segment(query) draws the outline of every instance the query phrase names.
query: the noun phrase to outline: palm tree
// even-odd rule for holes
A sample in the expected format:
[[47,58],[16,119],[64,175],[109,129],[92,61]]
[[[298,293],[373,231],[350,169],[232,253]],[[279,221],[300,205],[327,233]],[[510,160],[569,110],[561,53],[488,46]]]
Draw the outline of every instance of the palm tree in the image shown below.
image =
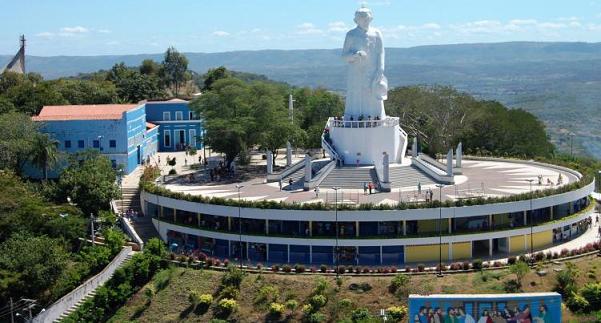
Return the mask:
[[33,165],[43,170],[44,178],[46,181],[48,178],[48,167],[55,165],[58,160],[58,156],[59,156],[57,147],[58,145],[58,141],[52,138],[47,134],[40,134],[34,137],[34,141],[30,159]]

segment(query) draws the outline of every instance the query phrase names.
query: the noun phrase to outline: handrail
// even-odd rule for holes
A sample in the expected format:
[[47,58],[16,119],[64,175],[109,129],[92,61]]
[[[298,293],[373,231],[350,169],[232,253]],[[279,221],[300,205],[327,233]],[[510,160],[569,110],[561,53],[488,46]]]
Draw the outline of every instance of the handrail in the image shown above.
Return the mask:
[[328,143],[323,134],[322,136],[322,146],[335,160],[341,160],[340,156],[338,154],[334,148]]
[[330,117],[327,124],[331,127],[348,128],[358,128],[381,127],[393,127],[399,125],[399,117],[386,117],[380,120],[376,119],[351,120],[345,119],[337,119]]
[[61,315],[74,306],[81,300],[82,300],[99,286],[103,284],[110,279],[115,270],[118,268],[132,251],[132,246],[125,246],[101,272],[90,278],[73,290],[55,302],[42,312],[37,315],[32,321],[43,323],[48,322],[52,322],[59,318]]
[[276,182],[283,179],[288,176],[295,172],[304,167],[304,159],[301,159],[301,160],[293,164],[286,168],[282,171],[278,173],[271,174],[267,174],[267,181],[270,182]]
[[319,171],[317,173],[310,181],[304,183],[304,185],[303,189],[306,191],[316,187],[320,185],[321,183],[327,176],[335,167],[337,162],[335,161],[337,160],[332,160],[325,166]]

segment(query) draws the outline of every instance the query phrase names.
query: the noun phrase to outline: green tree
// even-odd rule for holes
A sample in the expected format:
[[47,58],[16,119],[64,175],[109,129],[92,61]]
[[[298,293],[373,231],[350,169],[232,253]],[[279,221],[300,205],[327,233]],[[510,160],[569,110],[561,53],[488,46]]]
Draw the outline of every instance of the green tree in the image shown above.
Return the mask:
[[179,90],[181,86],[186,80],[188,64],[188,61],[184,54],[179,53],[174,47],[169,47],[164,55],[164,59],[162,63],[163,69],[163,77],[168,87],[169,86],[174,86],[174,92],[176,96],[179,94]]
[[113,82],[117,89],[118,98],[122,102],[138,102],[147,99],[158,99],[164,97],[164,94],[159,84],[159,80],[156,76],[143,74],[135,69],[129,68],[123,63],[119,63],[114,65],[108,73],[107,76],[107,80]]
[[124,235],[121,231],[111,228],[107,228],[109,229],[104,230],[102,234],[104,238],[106,244],[109,249],[113,255],[117,254],[121,249],[125,243],[125,239]]
[[155,76],[159,75],[160,69],[161,71],[161,65],[151,59],[146,59],[144,60],[143,60],[139,68],[139,72],[142,74],[147,75],[153,75]]
[[8,286],[8,290],[17,291],[19,296],[32,296],[37,295],[51,285],[58,277],[65,268],[68,254],[59,239],[52,239],[46,236],[34,236],[27,234],[17,233],[0,245],[0,267],[11,272],[19,274],[19,279]]
[[69,196],[73,200],[86,215],[93,213],[97,215],[99,210],[105,210],[109,209],[109,201],[119,196],[119,189],[115,182],[116,178],[116,173],[107,157],[101,155],[96,151],[86,151],[86,152],[72,155],[68,166],[60,176],[58,183],[61,196],[65,199]]
[[515,274],[518,285],[521,289],[522,283],[522,281],[525,276],[530,270],[530,269],[527,263],[523,261],[519,261],[509,267],[509,269],[510,273]]
[[90,80],[60,79],[60,80],[50,82],[62,96],[65,99],[71,104],[104,104],[113,103],[118,97],[116,85],[111,82],[104,80],[100,81]]
[[198,84],[202,89],[203,91],[207,91],[212,89],[212,85],[218,80],[226,78],[231,76],[231,75],[230,71],[225,68],[224,66],[219,66],[221,67],[209,69],[205,75],[203,76],[203,80],[202,84]]
[[43,171],[43,177],[46,181],[48,178],[48,168],[54,166],[57,162],[59,158],[58,145],[58,141],[52,138],[48,134],[38,133],[34,138],[30,159],[33,165],[37,167]]
[[22,113],[12,112],[0,114],[0,169],[8,169],[12,170],[18,174],[21,174],[24,166],[30,159],[30,155],[33,150],[36,139],[39,134],[38,128],[38,124],[33,122],[30,117]]
[[15,107],[10,100],[1,96],[0,97],[0,114],[15,111]]

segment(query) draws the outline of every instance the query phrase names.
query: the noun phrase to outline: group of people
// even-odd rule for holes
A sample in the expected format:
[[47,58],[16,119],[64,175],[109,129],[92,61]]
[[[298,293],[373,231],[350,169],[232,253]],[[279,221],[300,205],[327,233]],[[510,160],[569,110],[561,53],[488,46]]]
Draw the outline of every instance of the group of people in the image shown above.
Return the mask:
[[220,161],[218,165],[210,170],[209,173],[210,179],[212,182],[215,181],[220,181],[222,178],[234,176],[235,174],[235,169],[233,164],[228,168],[223,161]]
[[538,316],[533,317],[529,305],[525,305],[521,311],[517,306],[512,309],[506,308],[501,310],[489,309],[485,309],[481,311],[477,321],[470,313],[465,311],[463,307],[449,307],[445,313],[440,307],[433,308],[421,307],[419,311],[414,317],[414,323],[549,323],[553,321],[545,304],[541,304],[539,308]]
[[139,212],[135,210],[131,209],[129,209],[125,211],[124,216],[127,218],[137,218],[139,216]]
[[361,128],[366,127],[366,128],[371,127],[377,127],[380,120],[380,116],[376,116],[372,118],[372,116],[368,115],[367,118],[362,114],[355,119],[352,114],[347,120],[346,116],[341,117],[339,116],[334,117],[334,120],[337,127],[353,128],[357,127]]
[[[546,180],[546,184],[547,186],[562,185],[563,183],[563,177],[561,173],[558,175],[557,184],[556,184],[548,177]],[[538,178],[538,184],[539,186],[543,185],[544,181],[544,179],[543,175],[538,175],[537,180]]]
[[370,196],[375,189],[375,185],[371,182],[365,182],[364,181],[363,186],[364,195],[367,195],[369,191]]

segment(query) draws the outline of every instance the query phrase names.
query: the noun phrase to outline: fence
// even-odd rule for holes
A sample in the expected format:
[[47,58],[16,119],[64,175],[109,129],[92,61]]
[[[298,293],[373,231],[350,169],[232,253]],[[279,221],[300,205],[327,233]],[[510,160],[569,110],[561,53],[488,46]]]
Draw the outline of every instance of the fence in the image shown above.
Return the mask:
[[132,251],[131,246],[126,246],[121,251],[102,271],[88,280],[54,303],[48,308],[39,313],[33,320],[34,323],[51,322],[57,320],[60,316],[93,291],[98,287],[110,279],[114,272],[123,262]]

